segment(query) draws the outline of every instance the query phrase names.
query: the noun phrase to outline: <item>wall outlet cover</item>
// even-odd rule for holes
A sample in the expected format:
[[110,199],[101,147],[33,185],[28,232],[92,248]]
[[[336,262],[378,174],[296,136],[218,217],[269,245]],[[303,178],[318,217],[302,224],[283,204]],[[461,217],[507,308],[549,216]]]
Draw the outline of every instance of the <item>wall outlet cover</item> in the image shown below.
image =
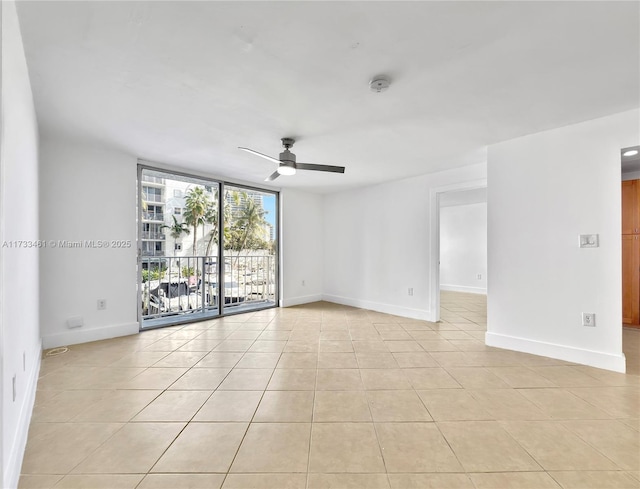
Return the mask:
[[582,325],[585,326],[591,327],[595,327],[596,323],[596,317],[595,313],[584,313],[583,311],[582,316]]

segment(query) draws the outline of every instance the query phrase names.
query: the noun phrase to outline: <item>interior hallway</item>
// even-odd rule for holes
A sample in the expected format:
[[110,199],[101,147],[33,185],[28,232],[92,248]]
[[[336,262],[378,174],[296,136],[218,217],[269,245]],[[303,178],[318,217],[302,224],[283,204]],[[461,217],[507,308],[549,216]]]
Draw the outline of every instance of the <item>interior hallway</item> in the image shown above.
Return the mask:
[[446,292],[442,294],[442,321],[437,324],[326,303],[257,312],[70,347],[69,353],[43,358],[36,401],[20,482],[20,488],[310,488],[560,488],[639,488],[639,439],[640,331],[624,330],[624,345],[629,374],[619,374],[547,358],[486,347],[482,341],[486,327],[486,301],[484,296]]

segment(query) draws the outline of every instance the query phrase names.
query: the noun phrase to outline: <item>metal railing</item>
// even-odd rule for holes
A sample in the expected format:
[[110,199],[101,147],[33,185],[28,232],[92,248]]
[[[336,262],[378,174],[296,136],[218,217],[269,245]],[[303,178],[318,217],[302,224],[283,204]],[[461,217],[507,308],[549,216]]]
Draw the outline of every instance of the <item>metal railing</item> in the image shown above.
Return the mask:
[[161,213],[143,212],[142,216],[144,220],[163,221],[164,221],[164,215],[165,214]]
[[163,184],[165,183],[165,179],[160,177],[151,176],[144,173],[142,175],[142,181],[145,182],[155,183],[159,184]]
[[221,304],[225,311],[245,305],[252,304],[275,302],[276,288],[275,257],[271,255],[237,255],[225,256],[223,267],[224,287],[219,286],[219,272],[217,256],[166,256],[148,257],[143,251],[141,260],[142,276],[141,292],[143,320],[197,312],[217,314]]
[[141,238],[144,239],[165,240],[166,237],[165,234],[160,232],[142,231],[141,234]]

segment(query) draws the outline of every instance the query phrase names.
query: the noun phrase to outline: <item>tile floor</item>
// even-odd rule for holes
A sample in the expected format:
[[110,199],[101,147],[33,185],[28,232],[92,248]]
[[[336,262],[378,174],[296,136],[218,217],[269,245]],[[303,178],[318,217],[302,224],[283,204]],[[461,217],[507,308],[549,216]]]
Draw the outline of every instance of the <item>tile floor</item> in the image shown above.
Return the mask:
[[71,347],[64,355],[44,357],[20,484],[21,488],[143,489],[158,488],[249,488],[278,489],[365,488],[370,489],[451,488],[640,488],[640,376],[640,330],[624,330],[624,342],[630,373],[625,375],[485,346],[486,304],[482,296],[442,293],[442,323],[435,324],[326,303],[263,311]]

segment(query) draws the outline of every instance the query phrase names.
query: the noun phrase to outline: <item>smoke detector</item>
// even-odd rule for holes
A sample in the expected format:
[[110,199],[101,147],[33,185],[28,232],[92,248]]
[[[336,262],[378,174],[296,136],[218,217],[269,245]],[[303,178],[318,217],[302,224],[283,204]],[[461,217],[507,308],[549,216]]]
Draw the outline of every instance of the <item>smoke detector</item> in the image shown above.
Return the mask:
[[390,85],[390,81],[388,77],[384,76],[375,76],[370,82],[369,84],[371,91],[379,93],[388,89]]

